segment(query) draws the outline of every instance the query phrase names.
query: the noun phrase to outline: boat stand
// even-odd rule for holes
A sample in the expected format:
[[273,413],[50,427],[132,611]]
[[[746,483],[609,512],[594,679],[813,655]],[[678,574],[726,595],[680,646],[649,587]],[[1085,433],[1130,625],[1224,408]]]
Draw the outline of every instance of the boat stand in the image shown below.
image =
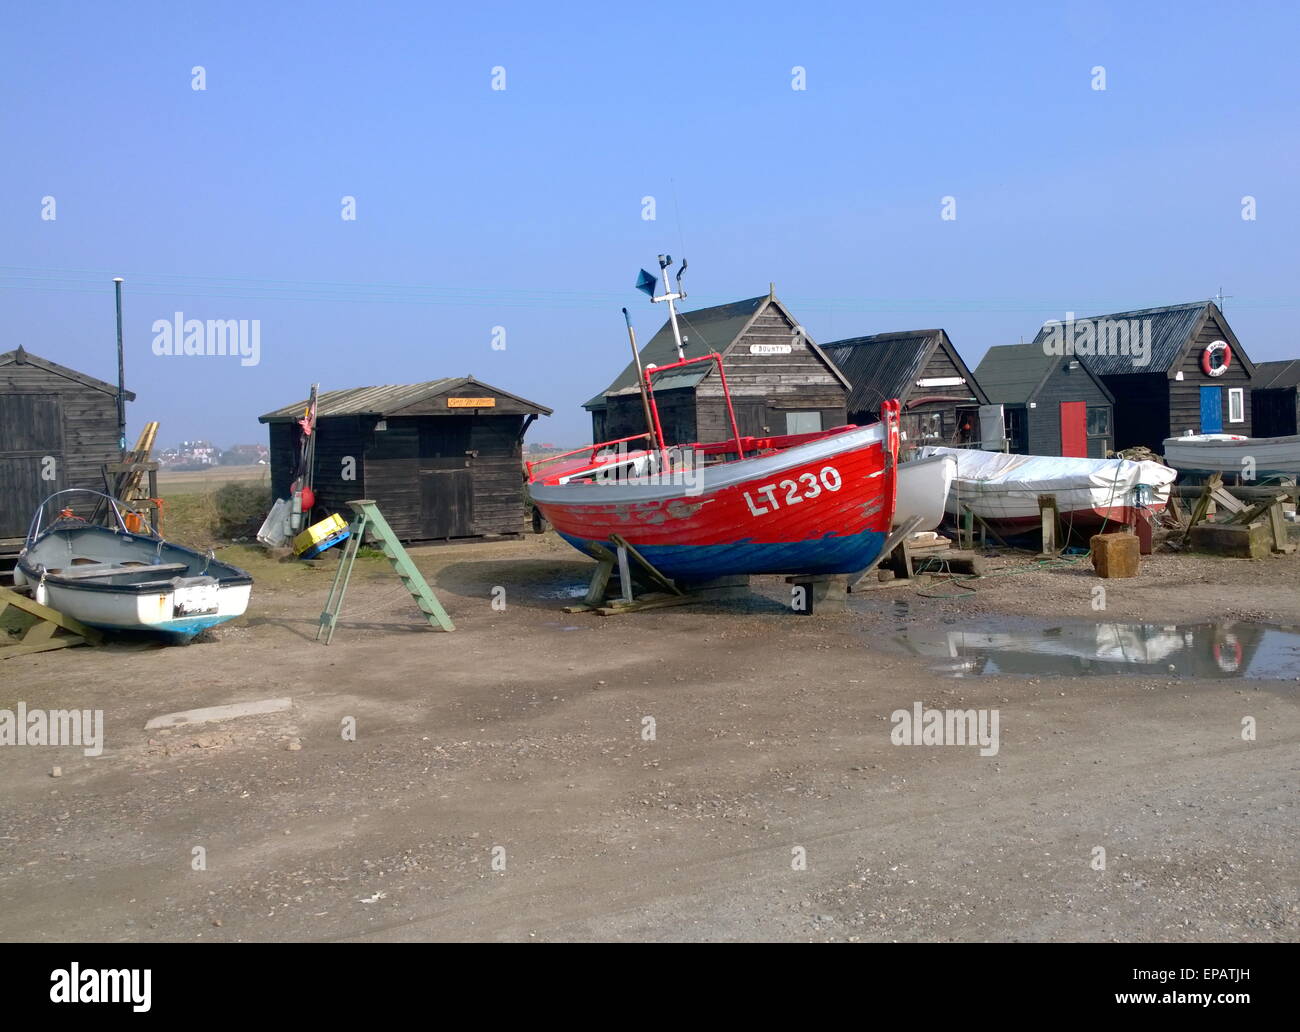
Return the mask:
[[[612,550],[600,543],[590,543],[586,550],[598,563],[586,595],[580,604],[565,607],[564,611],[570,613],[594,612],[604,616],[743,596],[749,593],[749,576],[730,576],[697,583],[678,583],[663,574],[619,534],[610,534],[610,541],[616,547]],[[619,593],[617,598],[609,599],[609,584],[616,569],[619,576]],[[638,593],[638,586],[647,590]]]
[[[611,533],[610,540],[615,547],[613,551],[597,541],[589,543],[585,549],[598,563],[582,603],[565,607],[564,611],[569,613],[596,612],[602,615],[612,615],[640,610],[687,604],[700,600],[701,596],[693,592],[689,593],[663,574],[620,535]],[[609,599],[609,584],[616,569],[618,573],[620,592],[618,599]],[[639,580],[648,590],[638,595],[635,584]]]
[[362,544],[367,529],[379,543],[381,549],[399,578],[407,589],[431,627],[441,627],[445,632],[454,630],[453,623],[380,512],[375,501],[362,499],[347,502],[356,515],[350,528],[351,533],[347,541],[319,623],[315,641],[320,641],[323,633],[327,646],[331,642],[341,611],[357,553]]
[[[98,645],[102,640],[101,632],[15,591],[0,587],[0,660],[83,644]],[[27,626],[19,640],[11,644],[5,643],[4,625],[10,622],[11,610],[20,611],[36,620]]]
[[[896,549],[903,547],[906,540],[919,527],[923,520],[921,516],[913,516],[889,535],[875,559],[862,570],[848,576],[846,587],[848,592],[861,591],[865,586],[860,583],[884,561],[892,557]],[[904,561],[907,571],[907,576],[911,577],[911,565],[904,549]]]

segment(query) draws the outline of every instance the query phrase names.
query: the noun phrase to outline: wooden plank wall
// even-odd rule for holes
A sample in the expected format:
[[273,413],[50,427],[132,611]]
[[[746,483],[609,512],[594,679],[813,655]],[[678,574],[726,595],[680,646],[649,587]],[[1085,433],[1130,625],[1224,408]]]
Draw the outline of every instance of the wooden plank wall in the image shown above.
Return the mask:
[[[1236,355],[1224,375],[1211,377],[1204,373],[1201,366],[1203,348],[1214,340],[1228,339],[1215,318],[1209,318],[1196,336],[1178,368],[1185,378],[1180,381],[1171,378],[1168,382],[1169,404],[1169,422],[1166,437],[1183,435],[1189,429],[1197,433],[1201,432],[1200,403],[1200,386],[1221,386],[1222,420],[1223,432],[1251,436],[1252,431],[1251,378]],[[1243,388],[1244,422],[1229,423],[1229,399],[1228,392],[1230,388]],[[1157,441],[1149,445],[1159,452],[1161,442]]]
[[[785,433],[785,412],[821,410],[824,429],[846,423],[846,388],[801,337],[795,335],[795,327],[778,308],[770,305],[761,310],[747,331],[728,347],[723,357],[728,386],[734,401],[763,400],[770,434]],[[701,442],[723,441],[731,436],[721,384],[716,372],[712,370],[696,389],[696,433]],[[783,355],[755,355],[749,350],[752,344],[793,344],[792,353]]]
[[419,451],[420,435],[418,418],[390,418],[386,421],[387,429],[366,436],[368,444],[364,452],[364,473],[367,496],[377,502],[382,513],[399,538],[405,540],[420,540],[423,532]]
[[1027,410],[1028,440],[1028,454],[1058,456],[1062,454],[1062,445],[1060,425],[1060,403],[1065,402],[1085,402],[1089,408],[1104,407],[1111,411],[1111,434],[1101,437],[1088,437],[1088,456],[1094,458],[1104,458],[1107,448],[1113,448],[1114,414],[1111,403],[1082,366],[1071,371],[1067,360],[1057,363],[1049,377],[1032,400],[1037,406]]
[[[520,533],[524,528],[522,443],[519,437],[524,416],[499,414],[474,417],[423,416],[388,417],[386,430],[376,431],[374,417],[331,417],[320,420],[316,450],[315,484],[318,509],[352,518],[347,501],[363,497],[373,498],[400,539],[408,541],[429,540],[436,521],[424,509],[421,468],[452,468],[445,459],[422,456],[422,432],[428,454],[438,453],[439,427],[469,423],[468,450],[479,454],[456,460],[472,473],[473,535]],[[288,497],[299,432],[293,423],[269,424],[273,490],[276,498]],[[355,458],[355,480],[343,480],[345,457]]]
[[[24,535],[34,510],[47,495],[61,489],[76,487],[103,490],[102,465],[120,457],[115,395],[91,387],[31,364],[12,363],[0,366],[0,437],[0,452],[6,459],[6,483],[0,487],[10,501],[0,506],[0,538]],[[18,425],[30,423],[32,404],[46,412],[61,411],[56,451],[51,428],[41,432],[45,442],[35,448],[20,446],[37,443],[30,436],[33,428]],[[6,397],[44,395],[52,399],[47,403],[5,404]],[[42,480],[39,473],[46,454],[55,458],[55,481]]]
[[[655,392],[655,397],[664,433],[669,443],[694,442],[696,434],[694,392],[690,388]],[[641,395],[635,394],[607,397],[606,419],[601,440],[613,440],[645,433],[647,426]]]
[[[918,387],[914,381],[907,385],[899,399],[905,408],[902,423],[905,430],[918,424],[918,417],[936,412],[940,415],[942,444],[954,443],[958,440],[959,418],[958,409],[977,407],[979,403],[975,400],[973,391],[965,384],[945,387]],[[915,379],[963,377],[963,373],[944,348],[936,345]],[[878,422],[879,412],[864,412],[851,413],[854,422],[865,424]],[[920,398],[952,399],[947,401],[929,401],[917,403]],[[972,431],[974,439],[978,439],[978,425],[977,420]]]

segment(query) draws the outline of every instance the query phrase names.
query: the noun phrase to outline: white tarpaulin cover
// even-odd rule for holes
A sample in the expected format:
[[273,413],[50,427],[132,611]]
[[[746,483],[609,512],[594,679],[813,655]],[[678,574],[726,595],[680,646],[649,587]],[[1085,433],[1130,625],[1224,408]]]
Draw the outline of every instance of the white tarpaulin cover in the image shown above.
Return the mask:
[[[947,511],[955,515],[963,503],[983,519],[1013,519],[1039,516],[1038,495],[1055,494],[1060,512],[1099,508],[1141,505],[1156,509],[1163,508],[1178,472],[1157,462],[1025,455],[930,446],[920,449],[920,455],[952,454],[958,461],[957,476],[948,500]],[[1138,492],[1138,485],[1145,485],[1146,491]]]

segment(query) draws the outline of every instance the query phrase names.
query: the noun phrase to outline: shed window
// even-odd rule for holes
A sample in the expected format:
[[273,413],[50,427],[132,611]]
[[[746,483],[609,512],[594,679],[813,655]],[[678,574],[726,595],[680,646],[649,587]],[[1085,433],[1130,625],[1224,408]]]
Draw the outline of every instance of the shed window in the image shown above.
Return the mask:
[[1111,409],[1104,407],[1088,407],[1087,412],[1087,435],[1098,437],[1109,436],[1111,432]]
[[1228,394],[1229,407],[1228,422],[1233,423],[1244,423],[1244,388],[1230,388]]
[[786,413],[786,434],[794,434],[814,433],[822,430],[822,414],[819,409],[812,411],[792,411]]

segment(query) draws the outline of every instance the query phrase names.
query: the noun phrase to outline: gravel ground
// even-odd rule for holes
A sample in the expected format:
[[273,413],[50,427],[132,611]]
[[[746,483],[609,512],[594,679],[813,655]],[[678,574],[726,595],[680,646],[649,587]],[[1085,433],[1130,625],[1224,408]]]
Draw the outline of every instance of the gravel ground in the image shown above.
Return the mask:
[[[781,579],[755,578],[753,599],[602,617],[561,611],[591,566],[551,535],[519,541],[419,549],[414,555],[458,625],[453,635],[425,629],[381,563],[366,563],[331,647],[312,641],[331,571],[255,562],[254,603],[245,619],[185,648],[130,644],[75,649],[4,661],[0,707],[103,709],[107,737],[100,757],[69,746],[0,748],[0,939],[17,940],[781,939],[786,940],[1295,940],[1300,937],[1300,868],[1296,858],[1300,680],[1184,676],[1150,664],[1119,672],[951,678],[896,643],[900,634],[993,627],[1043,628],[1114,622],[1231,625],[1247,642],[1256,622],[1300,626],[1299,557],[1249,562],[1163,554],[1145,560],[1140,579],[1105,582],[1105,611],[1094,608],[1098,582],[1086,561],[1037,569],[1024,559],[995,558],[984,580],[884,587],[807,618],[789,612]],[[997,754],[969,746],[894,745],[891,715],[914,706],[999,712]],[[146,719],[166,712],[281,696],[293,698],[290,711],[164,731],[144,731]]]

